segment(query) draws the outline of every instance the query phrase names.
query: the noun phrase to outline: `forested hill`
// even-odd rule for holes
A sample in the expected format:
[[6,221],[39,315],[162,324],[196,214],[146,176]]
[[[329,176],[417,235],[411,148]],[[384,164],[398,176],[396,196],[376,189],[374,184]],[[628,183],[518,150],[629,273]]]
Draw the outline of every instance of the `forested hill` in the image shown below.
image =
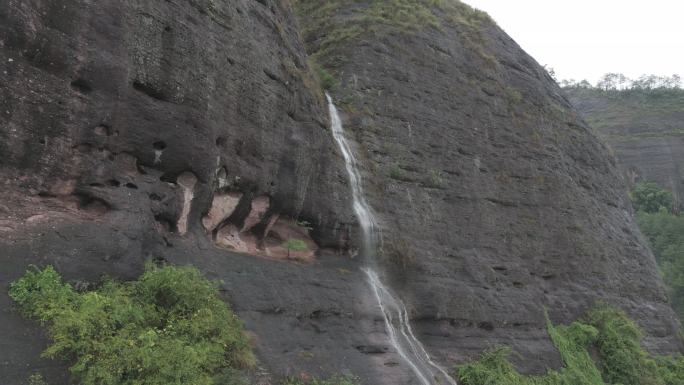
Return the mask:
[[684,90],[679,87],[678,77],[674,76],[669,78],[645,77],[631,83],[604,77],[597,87],[592,87],[582,83],[573,83],[563,82],[565,91],[574,105],[612,150],[631,185],[643,181],[654,182],[674,192],[676,200],[681,203],[684,192]]

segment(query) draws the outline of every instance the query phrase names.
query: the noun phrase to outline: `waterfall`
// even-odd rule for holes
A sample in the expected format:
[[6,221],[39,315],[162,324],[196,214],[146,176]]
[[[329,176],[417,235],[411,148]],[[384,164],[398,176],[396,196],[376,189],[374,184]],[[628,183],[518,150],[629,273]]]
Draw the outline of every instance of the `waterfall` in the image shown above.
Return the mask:
[[360,224],[362,235],[362,255],[366,260],[367,267],[365,271],[369,283],[385,321],[385,326],[390,342],[399,355],[407,364],[421,385],[429,385],[444,384],[457,385],[456,381],[448,375],[444,369],[432,360],[423,346],[413,333],[407,311],[403,301],[393,294],[382,282],[376,270],[375,252],[380,236],[379,230],[374,216],[365,198],[357,162],[345,137],[341,120],[337,110],[330,96],[326,94],[328,102],[333,136],[343,156],[351,187],[354,212]]

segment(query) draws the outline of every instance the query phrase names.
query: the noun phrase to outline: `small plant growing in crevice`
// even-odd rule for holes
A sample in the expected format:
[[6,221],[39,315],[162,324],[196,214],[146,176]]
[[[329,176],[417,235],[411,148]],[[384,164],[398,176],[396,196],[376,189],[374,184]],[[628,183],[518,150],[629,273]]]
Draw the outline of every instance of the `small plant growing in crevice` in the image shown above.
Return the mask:
[[308,246],[307,245],[303,240],[297,239],[288,239],[287,241],[283,243],[283,247],[287,249],[288,254],[287,255],[288,258],[290,258],[290,253],[293,252],[304,252],[309,250]]
[[411,179],[407,174],[405,170],[398,164],[395,164],[390,167],[389,173],[389,177],[392,179],[400,181],[407,181],[405,182],[411,181]]
[[431,170],[423,182],[423,185],[430,188],[441,189],[445,187],[445,182],[442,173],[436,170]]
[[48,385],[44,378],[41,374],[36,373],[36,374],[31,375],[28,379],[28,381],[27,385]]

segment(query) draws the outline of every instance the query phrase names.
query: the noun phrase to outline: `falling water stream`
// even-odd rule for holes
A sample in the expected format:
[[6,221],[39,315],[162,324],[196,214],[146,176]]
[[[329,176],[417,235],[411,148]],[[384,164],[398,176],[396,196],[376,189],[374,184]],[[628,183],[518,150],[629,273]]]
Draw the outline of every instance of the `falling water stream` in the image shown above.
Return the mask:
[[423,346],[413,333],[404,303],[389,290],[382,282],[376,270],[375,252],[379,239],[379,230],[374,216],[366,200],[356,160],[344,135],[342,123],[337,110],[330,96],[326,95],[328,102],[333,136],[343,155],[351,186],[354,212],[361,226],[362,238],[362,256],[366,258],[366,265],[365,272],[384,319],[389,339],[393,347],[410,368],[419,381],[421,385],[429,385],[444,384],[457,385],[456,381],[448,375],[446,371],[432,360]]

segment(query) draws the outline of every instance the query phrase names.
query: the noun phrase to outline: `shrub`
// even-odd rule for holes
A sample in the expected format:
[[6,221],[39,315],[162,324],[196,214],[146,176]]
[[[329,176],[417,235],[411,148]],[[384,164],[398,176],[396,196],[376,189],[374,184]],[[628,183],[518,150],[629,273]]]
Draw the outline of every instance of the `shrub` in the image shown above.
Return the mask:
[[[638,385],[681,385],[684,378],[684,357],[680,356],[650,358],[640,345],[641,331],[622,311],[606,306],[601,306],[591,311],[581,320],[566,326],[555,326],[548,321],[547,327],[549,334],[561,357],[564,367],[557,371],[550,371],[545,375],[520,375],[508,360],[510,352],[509,348],[500,348],[485,352],[480,360],[463,366],[458,370],[459,384],[464,385]],[[588,352],[590,345],[597,349],[600,356],[598,366],[592,359]]]
[[585,317],[585,321],[596,327],[599,332],[595,343],[600,355],[599,365],[603,374],[603,378],[610,384],[633,385],[660,384],[664,383],[658,378],[656,362],[650,358],[640,344],[642,337],[642,332],[636,325],[623,311],[610,307],[602,306],[590,311]]
[[390,167],[389,173],[389,177],[392,179],[400,181],[410,182],[411,178],[407,175],[406,171],[399,165],[395,164]]
[[50,358],[63,357],[72,361],[71,372],[80,379],[83,385],[213,385],[220,379],[224,384],[227,372],[233,384],[240,377],[233,369],[254,366],[254,359],[238,318],[219,298],[216,285],[202,277],[198,270],[188,267],[170,267],[158,268],[150,265],[138,281],[123,283],[106,280],[97,291],[78,293],[65,283],[51,266],[41,269],[33,268],[10,286],[10,295],[27,315],[37,319],[47,326],[52,342],[43,355]]
[[664,210],[667,212],[671,212],[673,208],[673,194],[654,183],[638,183],[630,194],[635,210],[650,213],[655,213]]
[[325,90],[329,90],[335,87],[338,83],[335,77],[329,72],[323,68],[319,67],[317,70],[318,76],[321,86]]

